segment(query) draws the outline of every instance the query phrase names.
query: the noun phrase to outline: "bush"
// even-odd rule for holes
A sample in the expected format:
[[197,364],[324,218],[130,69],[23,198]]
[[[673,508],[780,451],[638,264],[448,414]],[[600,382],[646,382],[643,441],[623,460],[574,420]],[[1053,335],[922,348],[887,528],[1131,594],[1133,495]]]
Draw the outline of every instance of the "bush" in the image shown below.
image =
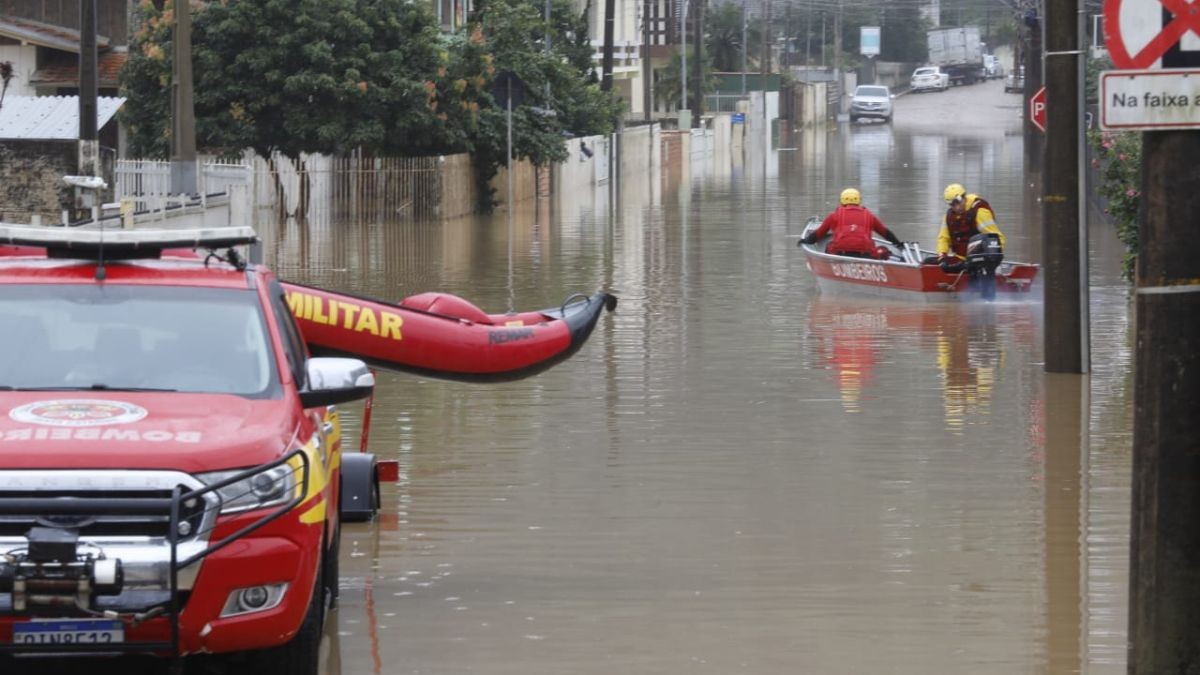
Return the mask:
[[1126,249],[1123,270],[1126,277],[1132,279],[1138,251],[1138,224],[1141,196],[1140,185],[1142,143],[1140,134],[1135,132],[1089,131],[1088,136],[1095,155],[1091,162],[1099,178],[1096,190],[1106,201],[1105,212],[1111,218]]

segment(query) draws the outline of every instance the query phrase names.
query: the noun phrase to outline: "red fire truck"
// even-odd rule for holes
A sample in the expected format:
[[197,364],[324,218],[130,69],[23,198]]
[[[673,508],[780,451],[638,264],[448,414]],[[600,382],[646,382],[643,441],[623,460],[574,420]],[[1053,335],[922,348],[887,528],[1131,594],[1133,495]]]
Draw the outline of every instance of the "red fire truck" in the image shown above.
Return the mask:
[[324,613],[337,594],[339,525],[345,516],[369,517],[377,505],[377,476],[371,455],[342,452],[337,405],[371,395],[375,376],[360,359],[311,356],[288,305],[286,290],[268,268],[246,263],[245,248],[256,240],[251,228],[150,232],[44,228],[42,234],[21,241],[41,248],[9,250],[0,260],[0,598],[0,662],[7,654],[148,653],[170,658],[176,670],[189,653],[244,653],[258,673],[315,673]]

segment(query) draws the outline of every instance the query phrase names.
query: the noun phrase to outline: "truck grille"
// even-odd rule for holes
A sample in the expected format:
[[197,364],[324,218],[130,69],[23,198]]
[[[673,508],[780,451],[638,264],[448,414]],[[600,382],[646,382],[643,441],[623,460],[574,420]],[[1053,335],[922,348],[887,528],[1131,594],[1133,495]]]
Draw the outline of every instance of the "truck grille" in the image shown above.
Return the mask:
[[[170,514],[162,511],[130,514],[128,508],[146,500],[169,500],[176,486],[184,493],[204,487],[199,481],[189,475],[178,472],[149,471],[141,472],[36,470],[32,471],[0,471],[0,500],[34,500],[40,504],[66,507],[78,500],[100,500],[108,507],[84,514],[55,514],[51,508],[44,512],[33,509],[26,513],[0,515],[0,539],[22,538],[35,525],[77,529],[82,540],[95,538],[130,539],[165,539],[170,532]],[[178,539],[180,543],[206,538],[215,521],[219,505],[217,495],[210,493],[201,498],[195,498],[180,504]]]
[[[30,528],[39,525],[77,529],[81,538],[98,537],[168,537],[170,515],[149,515],[123,516],[100,514],[85,517],[56,515],[43,513],[31,513],[18,516],[0,516],[0,537],[23,536]],[[50,497],[56,500],[87,499],[101,498],[118,503],[123,501],[149,498],[156,499],[169,499],[173,493],[169,490],[124,491],[115,492],[57,491],[52,493],[29,491],[14,491],[0,490],[0,499],[43,499]],[[188,541],[202,532],[205,519],[205,501],[191,500],[191,506],[181,505],[180,520],[188,524],[181,529],[187,533],[179,537],[179,541]],[[186,491],[186,486],[180,486]]]

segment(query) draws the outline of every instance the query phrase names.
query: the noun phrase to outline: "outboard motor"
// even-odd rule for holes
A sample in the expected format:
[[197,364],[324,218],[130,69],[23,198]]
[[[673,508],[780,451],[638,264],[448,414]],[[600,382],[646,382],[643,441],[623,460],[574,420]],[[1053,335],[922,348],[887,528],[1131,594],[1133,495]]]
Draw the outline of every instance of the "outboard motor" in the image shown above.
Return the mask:
[[995,233],[980,233],[971,237],[967,245],[966,265],[972,279],[985,299],[993,299],[996,292],[995,272],[1003,260],[1003,251],[999,235]]

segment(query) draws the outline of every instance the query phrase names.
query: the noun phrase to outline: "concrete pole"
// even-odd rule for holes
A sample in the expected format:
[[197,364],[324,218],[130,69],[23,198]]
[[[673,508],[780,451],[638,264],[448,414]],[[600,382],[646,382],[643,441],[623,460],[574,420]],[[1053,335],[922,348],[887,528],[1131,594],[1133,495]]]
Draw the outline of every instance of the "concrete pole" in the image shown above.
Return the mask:
[[1194,160],[1200,152],[1200,133],[1193,131],[1162,131],[1143,134],[1142,201],[1136,281],[1136,316],[1130,588],[1127,669],[1133,675],[1200,672],[1200,621],[1196,621],[1196,608],[1200,606],[1200,507],[1196,486],[1200,481],[1200,415],[1196,415],[1200,392],[1200,263],[1195,254],[1192,230],[1185,215],[1200,207],[1200,165]]
[[693,22],[694,40],[694,47],[697,52],[693,61],[694,77],[696,81],[693,91],[693,99],[691,107],[693,111],[692,128],[699,128],[701,124],[701,119],[704,107],[703,100],[703,69],[705,0],[696,0],[696,15]]
[[767,147],[769,147],[769,130],[765,125],[767,121],[767,79],[770,69],[770,54],[769,50],[770,36],[769,26],[770,0],[765,0],[761,20],[761,38],[762,42],[761,49],[762,53],[760,67],[761,74],[760,81],[760,87],[762,94],[762,118],[764,122],[764,138],[767,139]]
[[1044,20],[1046,44],[1045,64],[1047,97],[1042,212],[1045,336],[1045,371],[1056,373],[1087,373],[1089,368],[1086,301],[1087,279],[1086,256],[1080,254],[1087,249],[1086,230],[1081,231],[1080,158],[1082,132],[1079,69],[1083,56],[1080,45],[1078,0],[1047,0]]
[[190,6],[189,0],[173,0],[175,20],[173,58],[171,151],[171,193],[176,194],[193,194],[197,192],[195,126],[193,92]]
[[690,0],[682,0],[680,33],[681,39],[681,65],[680,69],[681,83],[681,89],[680,110],[687,110],[689,103],[687,90],[688,80],[687,55],[687,34],[688,30],[687,21],[688,9],[690,5]]
[[747,42],[747,25],[746,0],[742,0],[741,15],[742,23],[741,48],[741,94],[744,100],[747,90],[747,77],[746,79],[748,43]]
[[643,95],[644,121],[650,122],[652,118],[652,100],[653,96],[652,87],[652,79],[653,73],[651,57],[651,13],[654,6],[654,0],[643,0],[642,50],[642,63]]
[[96,30],[96,0],[81,0],[80,5],[79,101],[79,157],[78,174],[88,176],[99,176],[98,137],[98,56]]
[[611,92],[613,84],[613,59],[615,12],[615,0],[605,0],[605,18],[603,40],[603,53],[601,90]]
[[1028,45],[1025,51],[1024,109],[1026,119],[1024,127],[1025,173],[1035,185],[1040,184],[1045,136],[1028,118],[1029,100],[1041,87],[1043,82],[1043,22],[1040,2],[1036,0],[1026,6],[1036,13],[1036,25],[1026,28],[1029,34]]

